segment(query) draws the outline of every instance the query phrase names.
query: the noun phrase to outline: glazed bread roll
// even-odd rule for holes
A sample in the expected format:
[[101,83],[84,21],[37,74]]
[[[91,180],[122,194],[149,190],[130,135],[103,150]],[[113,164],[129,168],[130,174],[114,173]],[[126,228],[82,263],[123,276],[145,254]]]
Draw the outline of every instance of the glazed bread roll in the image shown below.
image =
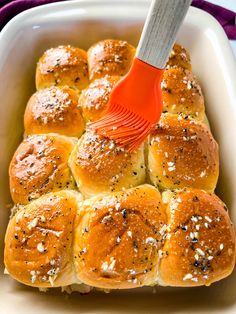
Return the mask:
[[121,192],[113,193],[103,197],[96,197],[85,201],[80,209],[79,215],[77,215],[75,224],[74,257],[75,268],[78,276],[81,281],[89,285],[101,288],[113,289],[116,288],[133,288],[145,285],[149,285],[156,283],[158,275],[158,250],[163,246],[166,221],[166,215],[165,208],[162,203],[160,193],[153,187],[149,185],[144,185]]
[[106,75],[105,77],[98,79],[94,80],[88,87],[88,88],[83,90],[81,94],[79,99],[79,103],[82,108],[84,117],[88,121],[94,121],[102,117],[108,108],[109,97],[113,88],[120,78],[120,76],[110,76]]
[[188,52],[184,47],[177,43],[175,43],[173,47],[166,65],[166,69],[167,69],[171,67],[178,67],[189,70],[190,72],[192,69],[190,56]]
[[196,119],[200,120],[204,119],[205,108],[204,103],[204,98],[202,93],[201,88],[197,79],[191,72],[185,69],[179,68],[170,68],[164,71],[163,78],[161,84],[162,93],[163,101],[163,110],[168,112],[177,114],[182,113],[189,115]]
[[148,165],[151,182],[162,189],[173,189],[187,187],[193,187],[210,191],[214,191],[218,179],[219,171],[219,157],[218,146],[207,126],[186,116],[166,114],[162,114],[160,121],[150,135],[148,149]]
[[89,77],[91,81],[95,79],[104,77],[106,74],[111,75],[122,76],[126,74],[130,68],[135,54],[135,48],[126,41],[111,39],[107,39],[98,42],[89,48],[88,55]]
[[64,135],[75,137],[80,137],[84,130],[84,121],[81,113],[81,109],[78,105],[78,95],[76,91],[66,86],[62,87],[52,87],[40,90],[31,96],[27,104],[24,116],[24,125],[26,134],[58,133]]
[[209,194],[203,190],[191,189],[185,189],[181,191],[169,192],[165,192],[164,199],[167,204],[167,210],[169,233],[166,239],[163,251],[163,256],[159,268],[160,284],[172,286],[193,286],[208,285],[225,277],[232,273],[235,263],[235,233],[227,211],[227,208],[221,200],[214,194]]
[[26,204],[30,201],[46,193],[66,188],[74,188],[75,184],[69,168],[67,164],[69,156],[76,142],[75,139],[56,135],[49,134],[47,135],[36,135],[28,137],[20,144],[13,157],[10,164],[9,171],[10,189],[12,198],[15,203]]
[[82,198],[78,192],[68,191],[58,191],[60,192],[50,193],[32,202],[17,212],[15,216],[10,220],[5,239],[5,266],[12,277],[27,285],[38,287],[47,287],[68,285],[77,281],[73,269],[73,251],[72,249],[75,217],[78,209],[78,205]]
[[190,55],[181,45],[175,44],[167,64],[162,83],[164,111],[158,124],[153,129],[147,141],[131,154],[116,145],[114,141],[98,136],[85,124],[82,113],[86,122],[97,120],[106,112],[111,91],[119,79],[129,71],[136,49],[123,40],[103,40],[90,47],[87,54],[84,50],[70,46],[61,46],[47,50],[39,60],[36,72],[36,85],[38,90],[30,99],[26,108],[24,119],[26,137],[15,152],[9,168],[10,188],[14,205],[6,234],[4,258],[6,271],[17,280],[27,285],[41,288],[60,287],[69,292],[74,290],[88,292],[94,287],[101,289],[122,289],[153,285],[186,287],[208,285],[230,275],[235,265],[235,232],[224,203],[213,193],[217,182],[219,171],[219,157],[218,146],[206,123],[204,100],[199,83],[191,72]]
[[141,184],[145,182],[146,174],[145,174],[144,151],[143,144],[135,151],[131,153],[126,152],[124,149],[117,146],[114,141],[103,138],[91,131],[87,131],[80,139],[74,148],[69,159],[69,165],[81,193],[86,197],[90,197],[102,193],[106,193],[120,190]]
[[78,90],[85,88],[88,84],[88,71],[87,56],[86,52],[82,49],[74,47],[69,45],[67,46],[59,46],[55,48],[48,49],[42,56],[39,60],[37,65],[36,72],[36,86],[37,90],[53,86],[62,86],[67,85]]
[[208,285],[227,276],[232,272],[235,261],[235,233],[224,204],[215,196],[201,190],[187,189],[167,193],[162,201],[160,193],[153,186],[143,185],[127,190],[109,194],[103,197],[99,196],[81,202],[81,196],[78,192],[62,191],[48,194],[31,203],[18,211],[14,217],[10,220],[5,239],[5,265],[8,272],[17,280],[31,286],[42,287],[64,286],[75,283],[83,283],[95,287],[109,289],[119,289],[134,288],[146,285],[193,286]]

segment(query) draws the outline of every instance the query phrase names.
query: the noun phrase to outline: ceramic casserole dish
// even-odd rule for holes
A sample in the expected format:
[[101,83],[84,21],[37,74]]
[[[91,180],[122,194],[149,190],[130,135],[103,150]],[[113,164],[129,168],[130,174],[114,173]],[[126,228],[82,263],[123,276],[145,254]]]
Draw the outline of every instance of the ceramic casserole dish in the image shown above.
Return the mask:
[[[149,1],[141,0],[132,1],[86,0],[77,0],[51,4],[29,10],[15,17],[3,30],[0,34],[0,314],[57,313],[169,313],[236,313],[236,271],[228,278],[209,287],[189,288],[177,288],[151,287],[134,290],[114,291],[109,294],[97,291],[85,296],[74,293],[70,296],[63,294],[58,289],[53,289],[46,293],[20,284],[4,274],[3,258],[4,236],[10,212],[9,207],[11,201],[9,193],[8,172],[8,167],[11,157],[22,137],[23,131],[23,115],[26,103],[28,99],[35,89],[34,82],[35,67],[38,59],[46,49],[62,44],[70,44],[86,49],[92,44],[101,39],[110,38],[117,38],[124,39],[135,45],[137,44],[148,9]],[[189,50],[192,59],[193,71],[199,78],[205,97],[207,115],[209,119],[214,136],[219,143],[220,151],[220,177],[216,192],[228,206],[231,218],[236,225],[236,132],[236,63],[227,39],[221,27],[211,16],[195,8],[191,8],[178,35],[178,41]]]

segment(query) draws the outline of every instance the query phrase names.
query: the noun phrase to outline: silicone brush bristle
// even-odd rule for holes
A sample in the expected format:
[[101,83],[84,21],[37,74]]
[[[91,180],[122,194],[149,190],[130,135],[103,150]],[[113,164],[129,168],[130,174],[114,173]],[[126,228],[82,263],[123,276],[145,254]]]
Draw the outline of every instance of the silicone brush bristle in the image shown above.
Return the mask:
[[144,120],[144,119],[133,112],[131,112],[120,105],[116,105],[115,112],[110,111],[106,116],[94,123],[90,126],[100,135],[109,138],[113,140],[120,146],[125,147],[128,151],[132,151],[136,149],[146,138],[150,132],[152,125],[150,122]]
[[162,111],[162,101],[160,85],[163,72],[163,70],[155,68],[147,64],[136,58],[135,57],[130,72],[114,87],[110,96],[109,111],[99,120],[94,122],[89,126],[93,129],[100,135],[112,139],[119,145],[123,147],[130,152],[136,149],[145,140],[154,124],[158,122]]

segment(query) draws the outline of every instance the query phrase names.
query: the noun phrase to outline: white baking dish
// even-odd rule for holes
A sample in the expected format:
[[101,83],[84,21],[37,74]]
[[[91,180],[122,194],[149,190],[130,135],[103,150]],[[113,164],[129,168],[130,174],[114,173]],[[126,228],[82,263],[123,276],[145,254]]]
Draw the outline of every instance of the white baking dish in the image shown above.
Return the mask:
[[[27,100],[34,90],[34,77],[36,61],[45,49],[56,45],[68,43],[86,48],[97,40],[104,38],[123,38],[136,45],[148,8],[148,1],[103,1],[80,0],[53,4],[33,9],[17,16],[5,27],[0,36],[0,181],[0,260],[1,264],[0,285],[0,314],[59,313],[180,313],[236,313],[236,272],[228,278],[210,287],[193,288],[189,289],[177,288],[156,288],[154,295],[151,287],[130,291],[113,292],[109,294],[99,292],[93,293],[88,296],[81,296],[75,293],[69,297],[52,290],[46,294],[19,284],[3,274],[2,254],[3,250],[3,239],[10,211],[5,207],[10,201],[9,194],[7,170],[10,159],[22,136],[23,128],[23,112]],[[236,64],[224,32],[215,20],[207,14],[197,9],[191,8],[186,18],[179,34],[178,39],[191,53],[194,72],[199,76],[205,96],[207,112],[214,134],[220,145],[221,159],[221,174],[217,192],[229,207],[232,219],[236,224],[236,167],[235,163],[236,149]]]

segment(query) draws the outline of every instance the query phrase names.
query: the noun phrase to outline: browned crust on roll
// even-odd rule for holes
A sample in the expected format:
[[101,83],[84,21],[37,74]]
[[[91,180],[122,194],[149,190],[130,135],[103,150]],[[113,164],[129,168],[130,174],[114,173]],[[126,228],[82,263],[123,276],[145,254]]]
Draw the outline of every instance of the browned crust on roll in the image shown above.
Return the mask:
[[23,283],[31,286],[40,287],[46,287],[67,285],[75,282],[72,259],[72,245],[74,224],[74,220],[77,209],[77,202],[82,199],[78,192],[62,191],[54,193],[50,193],[31,203],[20,210],[16,214],[10,221],[8,227],[5,240],[5,249],[4,260],[7,270],[14,278]]
[[74,180],[67,164],[69,156],[75,143],[72,139],[60,136],[48,134],[49,135],[36,135],[28,137],[20,144],[11,161],[9,169],[10,185],[10,189],[12,198],[15,203],[27,204],[30,201],[46,193],[66,188],[74,188]]
[[89,77],[91,81],[95,79],[103,77],[107,74],[112,76],[113,75],[122,76],[126,74],[130,68],[135,54],[135,48],[126,41],[111,39],[107,39],[98,42],[89,48],[88,53]]
[[188,52],[184,47],[177,43],[175,43],[170,54],[170,56],[167,62],[166,67],[167,69],[171,67],[178,67],[189,70],[190,71],[192,70],[190,56]]
[[194,119],[203,120],[205,111],[204,100],[200,85],[197,79],[190,71],[180,68],[171,68],[164,71],[163,78],[161,84],[162,93],[163,101],[163,111],[165,111],[176,114],[183,113],[187,115],[191,115]]
[[143,145],[135,151],[131,153],[126,152],[123,148],[118,147],[113,141],[99,136],[95,134],[91,131],[87,131],[81,138],[73,150],[69,160],[69,166],[80,190],[86,197],[101,193],[106,193],[120,190],[141,184],[145,182],[145,171]]
[[37,90],[53,86],[60,86],[67,85],[70,87],[80,90],[84,88],[88,85],[88,74],[87,53],[82,49],[74,47],[69,45],[67,46],[60,46],[53,48],[49,49],[44,52],[37,65],[36,74],[36,86]]
[[188,117],[166,114],[165,113],[160,120],[156,128],[152,133],[149,140],[149,146],[148,161],[151,181],[156,185],[164,189],[172,189],[186,187],[193,187],[203,189],[210,191],[214,191],[217,181],[219,173],[219,157],[218,146],[207,126]]
[[162,247],[166,218],[165,209],[161,201],[160,193],[153,187],[148,185],[144,185],[122,192],[112,193],[104,197],[98,197],[86,200],[80,208],[80,213],[76,219],[76,229],[74,247],[74,260],[78,278],[83,282],[90,285],[102,288],[114,289],[133,288],[140,286],[152,284],[157,280],[158,250]]
[[84,121],[82,116],[80,107],[78,105],[78,94],[72,89],[66,86],[60,88],[56,87],[47,88],[39,91],[32,95],[28,102],[24,116],[24,125],[26,134],[57,133],[68,136],[80,137],[84,129]]
[[95,80],[89,85],[87,89],[83,90],[81,94],[79,99],[79,103],[82,108],[84,117],[89,121],[94,121],[102,117],[108,108],[108,104],[110,95],[113,88],[120,78],[120,76],[110,76],[106,75],[105,77]]
[[[168,60],[161,85],[164,107],[160,121],[153,129],[147,141],[132,153],[116,145],[115,141],[96,135],[88,123],[86,133],[82,136],[86,122],[94,121],[102,117],[108,109],[110,93],[118,80],[130,70],[136,49],[125,41],[107,39],[90,46],[88,52],[72,46],[60,46],[47,50],[39,60],[36,71],[36,86],[38,90],[28,101],[24,117],[25,133],[28,137],[20,144],[13,157],[9,169],[11,195],[15,204],[12,211],[5,238],[4,262],[8,273],[21,283],[40,288],[63,287],[62,291],[73,291],[75,286],[82,285],[78,290],[90,291],[94,287],[101,289],[127,289],[154,285],[186,287],[209,285],[230,275],[234,268],[236,256],[236,243],[235,232],[224,203],[213,193],[219,174],[219,157],[218,146],[206,124],[204,99],[199,82],[192,73],[189,54],[181,45],[175,44]],[[77,192],[76,184],[86,200]],[[139,185],[150,181],[155,187],[147,184]],[[162,198],[156,187],[162,191]]]
[[169,227],[170,231],[163,249],[166,253],[161,262],[159,271],[162,284],[173,286],[193,286],[208,285],[223,278],[228,276],[233,270],[235,263],[235,234],[233,226],[228,215],[226,206],[223,203],[216,195],[208,193],[202,190],[192,189],[185,190],[173,193],[168,198],[168,205],[167,210]]

